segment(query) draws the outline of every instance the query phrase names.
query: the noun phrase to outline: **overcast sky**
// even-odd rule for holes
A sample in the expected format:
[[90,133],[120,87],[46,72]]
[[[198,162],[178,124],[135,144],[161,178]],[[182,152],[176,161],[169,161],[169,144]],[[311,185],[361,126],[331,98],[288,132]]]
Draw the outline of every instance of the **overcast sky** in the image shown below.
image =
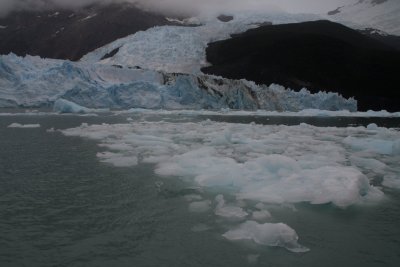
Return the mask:
[[194,7],[210,9],[214,8],[223,9],[244,9],[255,8],[259,10],[262,9],[270,9],[272,5],[290,12],[294,12],[324,13],[333,9],[341,5],[348,4],[356,0],[0,0],[0,13],[4,15],[10,11],[18,9],[41,9],[50,7],[52,2],[63,7],[77,7],[95,2],[110,2],[114,1],[137,2],[160,9],[166,8],[173,9],[186,9]]

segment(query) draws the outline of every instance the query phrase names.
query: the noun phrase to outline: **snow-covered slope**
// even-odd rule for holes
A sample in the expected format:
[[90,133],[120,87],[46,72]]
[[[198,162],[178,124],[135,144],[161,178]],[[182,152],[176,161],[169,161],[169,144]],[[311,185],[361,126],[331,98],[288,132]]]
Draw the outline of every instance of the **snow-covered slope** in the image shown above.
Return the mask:
[[[124,66],[138,66],[145,68],[168,72],[189,73],[200,73],[201,67],[207,66],[205,49],[208,43],[219,40],[226,39],[232,34],[239,33],[266,23],[280,24],[285,23],[291,23],[321,19],[315,15],[279,13],[239,13],[234,15],[234,19],[228,22],[223,22],[215,18],[208,18],[194,19],[187,21],[190,23],[202,23],[202,26],[195,27],[175,26],[163,26],[157,27],[141,32],[134,34],[111,43],[88,54],[81,59],[82,62],[100,62],[103,64],[112,64]],[[106,55],[118,50],[114,56],[101,60]]]
[[51,2],[58,2],[56,1],[47,1],[45,5],[46,10],[20,10],[10,13],[4,17],[0,16],[0,54],[7,54],[11,52],[20,55],[38,55],[44,57],[61,59],[78,60],[87,53],[117,39],[155,26],[176,24],[169,21],[162,15],[142,10],[132,4],[121,3],[97,4],[85,6],[85,1],[75,1],[76,3],[81,2],[81,8],[71,9],[51,6]]
[[341,7],[328,13],[328,18],[345,24],[352,27],[359,28],[373,28],[381,30],[390,34],[400,35],[400,0],[354,0],[353,3]]
[[259,109],[285,111],[296,111],[311,108],[329,110],[356,110],[357,102],[353,99],[347,100],[335,93],[322,93],[312,94],[306,90],[295,92],[276,85],[262,86],[243,80],[232,80],[201,74],[200,68],[207,64],[205,60],[205,48],[210,41],[227,38],[233,33],[238,33],[266,22],[285,23],[317,19],[318,17],[306,15],[275,14],[236,14],[233,21],[223,22],[215,18],[191,19],[188,23],[203,23],[202,26],[195,27],[181,26],[168,26],[156,27],[118,40],[87,55],[78,64],[67,61],[44,59],[30,56],[23,58],[12,55],[0,57],[0,107],[29,107],[52,106],[56,102],[55,108],[61,111],[84,111],[88,108],[113,108],[117,109],[138,108],[161,109],[219,109],[224,108],[254,110]]
[[[335,93],[325,93],[311,94],[306,90],[295,92],[276,85],[266,86],[260,86],[244,80],[231,80],[209,75],[171,74],[150,70],[131,68],[123,68],[106,64],[89,64],[84,62],[76,63],[67,61],[43,59],[29,56],[24,58],[13,55],[0,56],[0,107],[51,107],[58,99],[64,99],[88,108],[113,108],[118,109],[139,108],[162,109],[219,109],[224,108],[254,110],[259,109],[285,111],[294,111],[312,108],[328,110],[356,110],[357,102],[353,99],[347,100]],[[58,102],[56,106],[62,111],[70,111],[78,109],[68,106],[69,102]]]

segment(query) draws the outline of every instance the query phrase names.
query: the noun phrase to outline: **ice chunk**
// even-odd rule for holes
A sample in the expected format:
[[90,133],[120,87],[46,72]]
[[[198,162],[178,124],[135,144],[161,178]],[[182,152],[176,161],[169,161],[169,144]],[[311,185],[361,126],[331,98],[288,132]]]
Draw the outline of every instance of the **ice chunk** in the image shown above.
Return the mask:
[[254,221],[247,221],[240,225],[235,229],[231,230],[222,235],[227,239],[232,241],[237,240],[251,240],[260,245],[273,246],[283,247],[293,252],[305,252],[309,251],[309,249],[299,244],[298,243],[298,236],[296,232],[291,228],[287,225],[282,223],[271,223],[259,224]]
[[377,125],[378,124],[372,123],[368,125],[367,124],[367,129],[370,130],[378,130],[379,129]]
[[13,123],[9,125],[8,124],[8,128],[39,128],[42,126],[39,124],[23,124],[17,123]]
[[230,205],[226,205],[225,202],[223,195],[218,195],[215,200],[216,200],[217,204],[215,211],[215,214],[219,216],[224,217],[228,219],[240,220],[245,218],[248,214],[248,213],[244,211],[241,207]]
[[353,165],[358,166],[358,167],[373,171],[375,173],[381,173],[379,174],[385,173],[386,168],[387,170],[387,165],[384,163],[378,160],[371,158],[367,158],[356,156],[351,156],[350,159]]
[[361,151],[369,151],[381,154],[388,155],[395,154],[399,154],[400,150],[400,144],[399,140],[383,140],[375,138],[360,138],[349,136],[344,139],[343,142],[348,145],[352,147],[353,149]]
[[[363,127],[333,128],[314,127],[309,125],[285,126],[234,124],[207,121],[207,128],[203,123],[133,122],[127,124],[103,125],[88,125],[61,131],[66,135],[86,137],[100,141],[103,146],[113,151],[111,155],[103,158],[122,158],[134,156],[142,162],[151,162],[156,164],[155,171],[160,176],[177,176],[200,187],[229,192],[238,200],[252,200],[258,202],[282,204],[305,202],[316,204],[332,203],[337,206],[344,207],[363,202],[370,195],[379,196],[380,190],[370,185],[367,177],[372,171],[381,176],[387,174],[390,169],[396,170],[398,155],[393,154],[384,159],[375,153],[361,153],[356,149],[343,143],[343,138],[347,136],[357,136],[356,139],[366,136],[372,140],[382,140],[389,143],[395,143],[399,138],[399,132],[380,128],[371,135],[371,131]],[[247,217],[247,212],[239,205],[225,204],[223,199],[217,199],[217,214],[232,214],[237,217]],[[230,141],[214,142],[219,138]],[[255,219],[263,214],[255,213]]]
[[138,164],[138,160],[137,156],[127,155],[122,155],[118,153],[107,152],[103,152],[101,153],[97,153],[97,157],[100,158],[101,162],[108,163],[109,163],[117,167],[128,167],[135,166]]
[[271,218],[272,217],[270,213],[266,210],[263,210],[259,211],[253,211],[252,214],[252,218],[257,221],[264,221]]
[[193,202],[189,204],[189,211],[199,213],[207,212],[210,208],[211,201],[207,200],[203,201],[199,201]]
[[53,109],[54,111],[62,113],[89,113],[90,111],[90,109],[84,107],[67,100],[63,99],[58,99],[54,104]]
[[400,189],[400,175],[398,174],[387,174],[386,176],[385,174],[382,184],[385,186],[391,188]]

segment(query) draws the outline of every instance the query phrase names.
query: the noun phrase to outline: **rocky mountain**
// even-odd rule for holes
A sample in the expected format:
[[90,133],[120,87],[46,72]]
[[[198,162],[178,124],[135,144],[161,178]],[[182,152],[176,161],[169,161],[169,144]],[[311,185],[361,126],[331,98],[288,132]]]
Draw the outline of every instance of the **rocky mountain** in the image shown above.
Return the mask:
[[354,3],[339,7],[335,10],[328,12],[328,18],[356,28],[372,28],[380,30],[392,35],[400,35],[400,1],[396,0],[354,0]]
[[158,25],[169,25],[174,24],[162,15],[144,11],[131,4],[111,4],[109,5],[93,5],[87,6],[78,10],[52,9],[44,11],[16,11],[0,19],[0,54],[7,54],[12,52],[18,55],[38,55],[42,57],[75,60],[77,60],[87,53],[91,51],[115,40]]
[[207,60],[213,65],[202,69],[203,72],[233,79],[245,79],[254,81],[260,84],[267,84],[276,83],[294,89],[299,90],[304,87],[314,92],[321,90],[338,92],[346,97],[354,96],[358,101],[359,110],[376,109],[400,110],[400,97],[398,73],[398,67],[400,63],[400,51],[377,40],[373,39],[343,25],[327,21],[317,21],[301,23],[267,26],[252,29],[244,33],[235,35],[230,39],[212,43],[207,48]]
[[[316,21],[322,17],[310,14],[293,14],[282,12],[240,12],[204,18],[200,16],[181,20],[142,10],[130,4],[94,5],[76,10],[18,11],[0,19],[0,54],[14,53],[20,56],[37,55],[46,58],[77,60],[80,65],[72,65],[68,62],[32,57],[21,58],[14,55],[0,56],[0,106],[51,106],[56,100],[61,98],[89,107],[127,108],[132,107],[161,108],[217,108],[221,107],[254,109],[297,110],[302,108],[345,109],[356,110],[356,101],[360,110],[375,109],[400,110],[397,68],[400,64],[399,39],[376,29],[359,27],[355,30],[337,23],[326,21]],[[149,80],[135,77],[143,72],[152,76],[174,77],[175,73],[179,73],[178,86],[172,86],[167,81]],[[135,103],[137,97],[143,100],[143,105],[120,105],[122,100],[115,96],[114,92],[123,92],[123,98],[127,97]],[[226,78],[221,85],[218,79],[204,87],[204,74],[218,75]],[[393,2],[392,1],[357,1],[357,5],[374,4],[371,8]],[[320,90],[341,93],[345,98],[337,96],[327,98],[322,94],[317,94]],[[209,88],[227,84],[229,88],[221,95]],[[242,106],[240,96],[249,93],[251,101]],[[247,81],[233,81],[236,79],[246,79],[249,83],[256,82],[255,90],[248,90]],[[347,12],[344,6],[329,15],[334,17]],[[64,86],[58,94],[53,95],[54,88],[60,84]],[[276,84],[295,90],[276,89]],[[298,103],[296,99],[305,99],[306,104]],[[206,76],[207,81],[212,81],[214,76]],[[183,90],[193,93],[189,98]],[[158,103],[146,105],[154,99]],[[76,92],[77,98],[69,97]],[[238,83],[243,90],[236,89]]]

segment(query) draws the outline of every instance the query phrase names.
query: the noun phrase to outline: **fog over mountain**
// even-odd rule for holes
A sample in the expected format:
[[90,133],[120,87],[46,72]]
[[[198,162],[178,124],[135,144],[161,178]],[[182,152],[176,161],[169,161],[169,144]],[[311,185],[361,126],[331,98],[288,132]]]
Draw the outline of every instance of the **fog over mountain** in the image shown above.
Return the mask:
[[282,9],[289,12],[323,13],[342,5],[349,3],[349,0],[327,0],[323,1],[317,0],[250,0],[246,1],[238,0],[204,0],[200,1],[192,0],[0,0],[0,16],[5,15],[12,11],[19,10],[42,10],[56,7],[65,8],[77,8],[96,3],[103,3],[108,4],[111,2],[128,2],[135,3],[146,8],[158,11],[177,12],[200,12],[198,11],[206,12],[231,11],[247,9],[267,10],[276,9]]

